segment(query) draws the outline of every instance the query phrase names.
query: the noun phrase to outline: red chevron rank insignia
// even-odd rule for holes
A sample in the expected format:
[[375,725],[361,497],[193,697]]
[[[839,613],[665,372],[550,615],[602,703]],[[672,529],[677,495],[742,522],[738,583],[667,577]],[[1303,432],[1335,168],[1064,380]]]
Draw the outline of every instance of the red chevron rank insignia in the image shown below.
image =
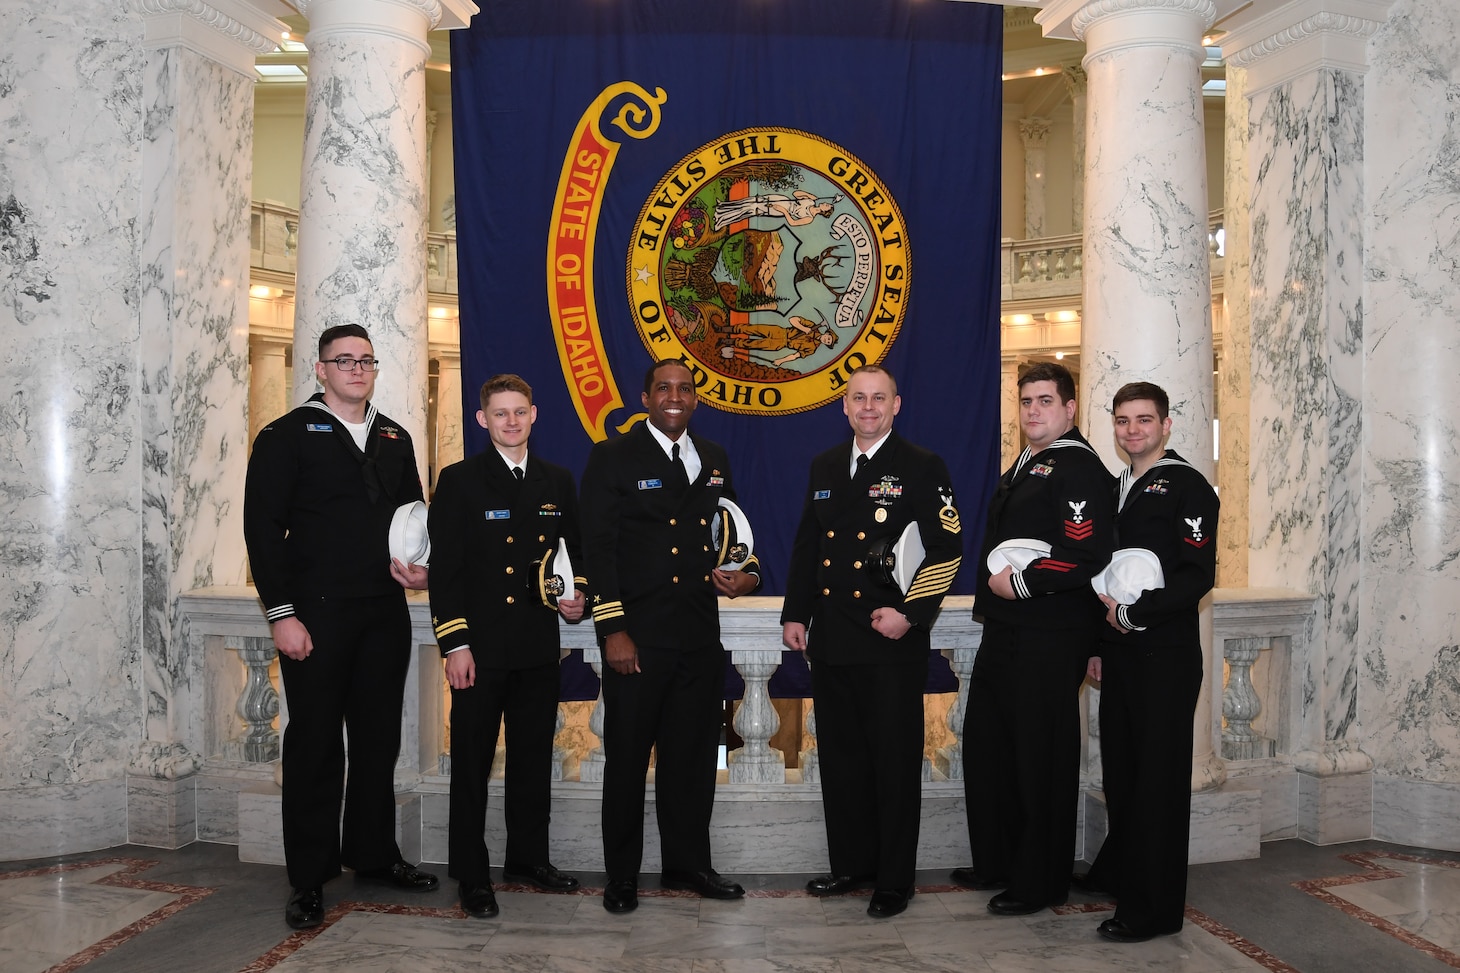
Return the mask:
[[1092,536],[1094,528],[1093,519],[1083,517],[1078,521],[1066,519],[1064,523],[1064,532],[1069,539],[1077,541],[1087,540]]

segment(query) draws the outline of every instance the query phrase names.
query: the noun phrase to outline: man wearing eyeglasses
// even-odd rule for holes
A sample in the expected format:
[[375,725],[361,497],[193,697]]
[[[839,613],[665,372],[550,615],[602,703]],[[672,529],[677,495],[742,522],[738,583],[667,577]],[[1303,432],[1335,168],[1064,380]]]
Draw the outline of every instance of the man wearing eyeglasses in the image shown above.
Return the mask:
[[[315,373],[324,390],[259,432],[250,457],[245,488],[244,529],[251,569],[278,650],[290,717],[283,739],[283,835],[291,892],[285,911],[286,922],[295,929],[317,927],[323,920],[322,885],[349,866],[359,878],[414,892],[436,889],[439,879],[406,863],[395,840],[394,768],[400,748],[402,703],[410,652],[410,625],[404,590],[427,587],[427,567],[391,559],[388,538],[393,515],[400,505],[423,499],[410,435],[370,403],[378,364],[366,329],[351,323],[329,328],[321,335]],[[350,738],[348,784],[343,726]]]

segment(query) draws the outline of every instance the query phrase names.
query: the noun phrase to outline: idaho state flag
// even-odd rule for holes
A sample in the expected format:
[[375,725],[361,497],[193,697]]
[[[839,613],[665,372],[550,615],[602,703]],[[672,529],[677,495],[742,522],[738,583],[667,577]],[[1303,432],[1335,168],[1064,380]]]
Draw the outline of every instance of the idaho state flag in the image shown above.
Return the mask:
[[[977,529],[999,470],[999,250],[1002,7],[943,0],[493,0],[451,44],[464,414],[474,416],[480,384],[496,372],[518,372],[532,385],[539,410],[530,449],[580,474],[592,442],[623,433],[644,414],[639,397],[646,368],[657,358],[682,358],[695,376],[700,398],[690,429],[726,446],[770,594],[780,593],[812,455],[851,436],[840,402],[848,373],[862,363],[882,363],[896,376],[903,404],[895,426],[906,439],[940,453],[950,468],[964,522]],[[490,447],[485,432],[467,420],[469,454]],[[967,557],[954,591],[972,591],[972,555]],[[978,529],[968,532],[966,555],[979,551]]]

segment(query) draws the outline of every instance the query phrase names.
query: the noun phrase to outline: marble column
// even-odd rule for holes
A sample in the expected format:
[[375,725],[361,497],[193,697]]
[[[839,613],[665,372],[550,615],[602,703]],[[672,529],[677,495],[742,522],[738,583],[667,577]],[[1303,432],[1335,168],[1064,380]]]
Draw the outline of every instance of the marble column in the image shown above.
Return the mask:
[[1045,235],[1047,201],[1046,196],[1046,186],[1047,144],[1051,126],[1049,118],[1029,117],[1020,120],[1019,129],[1024,152],[1025,239],[1034,239]]
[[376,356],[382,361],[373,404],[408,430],[415,442],[420,478],[425,483],[428,401],[426,248],[427,208],[425,62],[430,50],[426,35],[431,29],[463,26],[478,9],[470,0],[295,0],[309,22],[309,77],[307,86],[296,291],[294,401],[314,393],[318,335],[333,325],[358,322],[370,332]]
[[[1064,22],[1088,46],[1083,66],[1088,75],[1080,427],[1113,470],[1127,461],[1115,448],[1109,408],[1115,390],[1130,381],[1154,381],[1170,393],[1173,430],[1169,445],[1212,480],[1212,338],[1204,129],[1199,68],[1206,54],[1200,39],[1218,11],[1212,0],[1057,0],[1035,18],[1048,27]],[[1219,755],[1220,716],[1212,704],[1212,685],[1220,685],[1221,661],[1212,650],[1211,611],[1202,611],[1202,636],[1207,684],[1194,715],[1193,788],[1213,788],[1226,778]]]
[[[28,40],[0,48],[0,77],[16,80],[0,103],[5,244],[0,250],[0,333],[7,349],[0,364],[6,390],[0,413],[0,487],[3,491],[4,557],[0,559],[0,597],[7,609],[0,636],[0,776],[0,859],[31,858],[113,845],[126,840],[125,767],[142,732],[140,654],[142,457],[137,296],[139,261],[136,246],[143,123],[141,30],[135,13],[110,0],[90,0],[58,8],[13,3],[0,7],[0,32]],[[63,168],[86,178],[58,179]]]
[[1386,108],[1368,114],[1365,159],[1366,293],[1363,489],[1358,721],[1375,762],[1374,837],[1444,848],[1460,847],[1460,729],[1454,720],[1460,619],[1452,608],[1460,583],[1460,436],[1455,428],[1460,411],[1460,342],[1454,326],[1460,319],[1460,289],[1456,283],[1456,256],[1460,251],[1460,189],[1455,180],[1460,127],[1454,108],[1460,66],[1460,9],[1448,0],[1404,0],[1389,7],[1387,19],[1364,49],[1373,67],[1365,82],[1365,101]]
[[1217,485],[1222,502],[1218,534],[1218,587],[1239,588],[1248,586],[1247,567],[1249,528],[1251,385],[1250,218],[1248,134],[1250,106],[1246,96],[1246,70],[1228,64],[1224,141],[1224,255],[1223,259],[1225,315],[1218,373],[1220,436]]
[[[276,47],[284,26],[256,4],[218,2],[216,7],[176,0],[135,0],[146,27],[142,95],[140,262],[140,435],[145,445],[142,461],[142,675],[145,700],[145,734],[129,765],[131,776],[178,782],[200,766],[203,714],[195,711],[203,695],[187,688],[201,680],[205,660],[191,651],[177,608],[177,595],[194,588],[243,583],[242,490],[247,453],[246,414],[238,407],[248,388],[248,285],[254,58]],[[157,787],[129,786],[129,818],[139,823],[168,809],[157,807]],[[163,844],[194,841],[191,818],[171,836],[152,835]],[[189,803],[191,795],[179,790],[178,802]]]
[[1086,112],[1088,84],[1088,76],[1083,67],[1069,66],[1063,69],[1063,76],[1072,105],[1072,138],[1071,142],[1072,182],[1071,202],[1072,206],[1071,232],[1080,232],[1083,227],[1086,142],[1087,125]]
[[[1363,190],[1365,40],[1383,19],[1387,3],[1345,3],[1342,16],[1321,11],[1325,4],[1291,3],[1251,19],[1223,39],[1228,62],[1247,70],[1247,95],[1250,100],[1251,461],[1249,582],[1253,585],[1297,588],[1319,596],[1307,654],[1295,661],[1298,711],[1299,836],[1322,844],[1371,834],[1371,759],[1360,749],[1357,710],[1360,663],[1362,436],[1365,355]],[[1350,15],[1367,7],[1372,20]]]
[[1015,358],[1001,360],[1000,391],[1001,470],[1008,469],[1016,460],[1021,449],[1021,435],[1019,422],[1018,389],[1019,360]]
[[255,334],[249,336],[249,352],[250,370],[248,404],[248,443],[252,444],[263,426],[290,410],[286,361],[286,343]]
[[464,459],[464,444],[462,402],[462,375],[460,354],[443,354],[437,357],[439,364],[436,405],[435,452],[435,470],[438,477],[442,469]]

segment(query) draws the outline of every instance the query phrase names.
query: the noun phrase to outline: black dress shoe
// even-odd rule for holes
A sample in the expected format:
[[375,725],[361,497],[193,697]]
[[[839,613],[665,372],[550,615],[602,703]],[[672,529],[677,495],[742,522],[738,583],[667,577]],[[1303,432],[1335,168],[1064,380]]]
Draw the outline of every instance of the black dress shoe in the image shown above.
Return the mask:
[[570,892],[579,888],[580,884],[576,877],[563,873],[550,864],[528,866],[503,864],[503,881],[529,884],[541,890],[551,892]]
[[1007,916],[1019,916],[1032,914],[1040,911],[1046,907],[1043,903],[1037,904],[1023,901],[1012,896],[1007,892],[1002,892],[991,898],[987,904],[988,911],[996,915]]
[[1141,933],[1132,929],[1120,919],[1112,918],[1104,921],[1097,928],[1098,935],[1107,940],[1119,943],[1136,943],[1148,941],[1154,938],[1158,933]]
[[875,890],[867,910],[868,915],[874,918],[890,918],[903,912],[907,907],[909,901],[913,894],[913,889],[903,890],[893,890],[881,889]]
[[1098,881],[1092,878],[1089,872],[1083,873],[1073,873],[1070,882],[1071,887],[1083,893],[1093,895],[1110,895],[1110,890]]
[[964,888],[983,891],[1006,888],[1008,884],[1007,880],[986,878],[978,873],[973,867],[960,867],[952,870],[949,877],[952,882]]
[[387,885],[403,891],[422,892],[435,891],[439,886],[439,880],[436,875],[421,870],[403,861],[399,861],[394,864],[383,868],[356,871],[356,878]]
[[295,929],[307,929],[316,927],[322,924],[324,915],[322,900],[322,888],[318,886],[304,889],[293,889],[286,905],[285,916],[287,925]]
[[490,886],[471,886],[464,882],[459,884],[459,898],[462,909],[469,915],[481,918],[495,918],[499,913],[499,908],[495,898],[494,891]]
[[619,880],[608,882],[603,893],[603,905],[607,912],[618,914],[630,912],[636,909],[638,904],[636,882],[632,880]]
[[732,881],[724,880],[713,868],[701,871],[688,872],[680,871],[666,871],[661,874],[661,886],[666,889],[694,891],[704,898],[719,899],[737,899],[743,897],[745,893],[743,887]]
[[816,877],[808,881],[806,887],[807,892],[815,896],[832,896],[841,895],[854,889],[866,885],[872,881],[872,876],[846,876],[827,875]]

